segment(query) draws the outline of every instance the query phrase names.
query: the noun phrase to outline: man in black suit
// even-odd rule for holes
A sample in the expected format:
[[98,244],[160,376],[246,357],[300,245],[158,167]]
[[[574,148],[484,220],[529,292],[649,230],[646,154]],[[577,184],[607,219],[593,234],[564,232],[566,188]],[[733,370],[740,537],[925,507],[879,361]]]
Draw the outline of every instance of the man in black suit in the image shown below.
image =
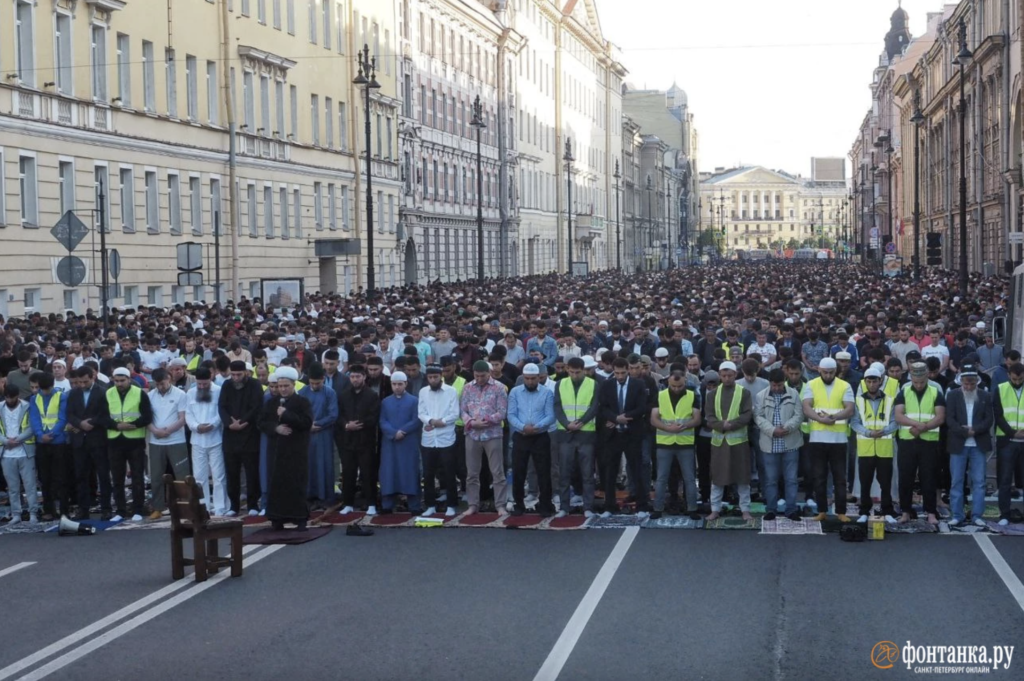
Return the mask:
[[102,424],[106,421],[108,408],[104,390],[95,383],[94,369],[88,364],[72,372],[72,380],[75,386],[69,395],[66,409],[73,455],[79,511],[74,520],[89,520],[91,503],[90,474],[94,468],[99,480],[101,520],[109,520],[112,516],[112,490],[107,445],[107,434]]
[[602,463],[604,470],[605,509],[601,517],[608,517],[618,510],[615,498],[617,470],[621,456],[625,454],[630,480],[635,483],[633,493],[636,499],[638,515],[645,518],[649,516],[648,502],[649,496],[647,485],[643,482],[641,450],[645,431],[644,426],[648,408],[647,389],[643,381],[629,377],[627,360],[618,357],[613,363],[613,380],[606,380],[600,389],[599,404],[600,417],[604,420],[608,438]]

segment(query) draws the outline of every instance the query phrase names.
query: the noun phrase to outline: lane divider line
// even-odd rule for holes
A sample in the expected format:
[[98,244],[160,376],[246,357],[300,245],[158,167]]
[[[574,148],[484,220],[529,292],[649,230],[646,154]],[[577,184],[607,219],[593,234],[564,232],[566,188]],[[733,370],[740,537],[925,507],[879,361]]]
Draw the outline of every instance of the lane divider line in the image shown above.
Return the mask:
[[0,578],[18,571],[24,568],[29,567],[37,563],[33,561],[28,562],[22,562],[7,568],[0,570]]
[[584,630],[630,547],[641,529],[635,526],[626,528],[600,570],[567,624],[533,681],[555,681],[558,677]]
[[1024,585],[994,545],[990,537],[980,533],[973,533],[973,537],[992,566],[995,571],[1002,580],[1021,609],[1024,610]]

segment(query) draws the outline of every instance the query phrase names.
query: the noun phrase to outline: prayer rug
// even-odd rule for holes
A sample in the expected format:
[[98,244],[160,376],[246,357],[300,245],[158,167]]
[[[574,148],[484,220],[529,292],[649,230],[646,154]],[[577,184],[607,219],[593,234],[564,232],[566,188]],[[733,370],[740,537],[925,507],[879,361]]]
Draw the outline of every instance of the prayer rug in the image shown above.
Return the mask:
[[662,516],[661,518],[655,519],[647,519],[641,526],[647,529],[703,529],[705,521],[702,519],[694,520],[687,516]]
[[499,517],[497,513],[476,513],[471,515],[466,512],[455,517],[452,522],[446,524],[446,526],[455,527],[488,528],[501,528],[505,527],[502,517]]
[[506,517],[503,524],[506,528],[513,529],[538,529],[545,519],[538,514],[530,513],[526,513],[520,516],[510,516]]
[[1015,523],[1011,523],[1005,526],[998,525],[999,522],[987,521],[988,528],[991,532],[1005,536],[1024,536],[1024,524]]
[[774,520],[762,520],[760,535],[824,535],[820,522],[809,519],[802,519],[798,521],[794,521],[787,518],[778,518]]
[[629,515],[621,514],[619,515],[613,515],[608,518],[602,518],[598,516],[593,517],[588,527],[596,529],[622,529],[628,527],[642,527],[646,519],[639,518],[635,515]]
[[147,520],[137,521],[125,520],[107,529],[114,531],[131,530],[170,530],[171,526],[171,521],[169,517],[164,517],[159,520],[151,521]]
[[310,524],[316,525],[323,524],[347,526],[356,523],[366,515],[362,512],[355,512],[347,514],[342,514],[335,512],[325,513],[319,515],[315,514],[310,518]]
[[988,527],[981,527],[970,522],[961,524],[954,526],[950,526],[948,522],[944,521],[940,521],[939,526],[939,534],[964,535],[964,536],[977,533],[987,533]]
[[759,530],[761,526],[761,519],[753,516],[750,520],[746,520],[741,517],[726,516],[722,516],[714,520],[705,520],[704,529],[715,530]]
[[544,519],[537,529],[552,530],[579,530],[587,528],[589,519],[581,514],[572,514],[562,518],[557,518],[553,517]]
[[390,514],[382,514],[374,516],[368,516],[360,523],[363,525],[376,528],[395,527],[413,527],[417,516],[409,513],[392,513]]
[[[114,527],[125,521],[117,521],[87,520],[89,521],[80,521],[81,526],[89,526],[94,527],[96,532],[100,532]],[[55,524],[54,526],[47,529],[46,532],[51,532],[56,533],[59,528],[59,524]]]
[[288,545],[303,544],[324,536],[333,529],[333,525],[320,525],[322,526],[311,527],[304,531],[292,529],[275,530],[270,528],[263,529],[244,535],[243,544],[284,544]]
[[930,533],[938,533],[939,529],[938,527],[927,522],[927,518],[919,518],[916,520],[912,520],[905,522],[893,524],[891,523],[886,523],[885,528],[886,533],[905,534]]
[[43,533],[51,530],[56,531],[59,522],[55,521],[49,522],[31,523],[24,521],[13,526],[6,524],[0,527],[0,535],[11,534],[24,534]]

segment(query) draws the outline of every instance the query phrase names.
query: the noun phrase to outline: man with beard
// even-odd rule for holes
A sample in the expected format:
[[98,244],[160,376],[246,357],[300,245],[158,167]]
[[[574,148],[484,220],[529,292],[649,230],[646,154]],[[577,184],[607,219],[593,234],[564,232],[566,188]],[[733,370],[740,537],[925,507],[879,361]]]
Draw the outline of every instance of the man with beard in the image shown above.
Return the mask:
[[420,463],[419,440],[421,425],[418,412],[418,398],[406,393],[407,378],[403,372],[395,372],[391,379],[393,394],[382,401],[380,414],[381,450],[380,478],[382,509],[384,513],[392,512],[399,495],[406,496],[409,511],[414,514],[421,512],[420,491],[421,467]]
[[894,437],[897,427],[894,416],[894,399],[881,389],[883,377],[881,365],[872,365],[868,369],[863,380],[865,388],[856,398],[856,407],[851,424],[851,429],[856,435],[856,449],[859,471],[860,486],[859,523],[866,523],[873,504],[871,489],[876,476],[880,487],[881,511],[887,523],[895,523],[892,495],[893,463],[895,450]]
[[557,450],[559,458],[558,475],[557,490],[560,500],[559,517],[565,517],[570,507],[570,486],[575,470],[580,472],[582,490],[577,489],[577,495],[582,491],[585,516],[593,517],[594,489],[594,459],[597,436],[598,399],[601,382],[584,375],[586,363],[581,359],[574,358],[568,362],[569,376],[555,384],[553,408],[558,430]]
[[340,357],[337,350],[329,350],[323,353],[324,385],[332,390],[338,395],[348,385],[348,379],[339,369]]
[[658,394],[657,405],[651,412],[650,424],[656,431],[657,461],[657,477],[653,518],[660,518],[665,509],[666,496],[673,461],[677,461],[681,470],[685,485],[686,511],[694,521],[700,518],[697,512],[697,489],[695,473],[695,429],[699,427],[702,421],[699,395],[687,388],[685,372],[673,371],[668,378],[668,388]]
[[646,429],[643,422],[648,410],[648,390],[642,379],[633,376],[626,359],[619,357],[613,363],[613,380],[605,381],[598,396],[600,418],[604,419],[609,438],[603,455],[605,505],[602,517],[607,518],[618,511],[616,499],[616,480],[621,457],[625,454],[628,476],[632,483],[638,518],[648,518],[649,483],[643,478],[642,450]]
[[295,384],[298,380],[298,371],[291,367],[281,367],[276,372],[278,387],[278,398],[262,405],[258,418],[258,429],[268,435],[268,503],[267,514],[274,530],[282,530],[286,522],[296,524],[299,531],[305,531],[309,513],[306,498],[308,483],[308,457],[310,433],[313,423],[313,417],[309,401],[295,392]]
[[492,379],[490,373],[490,365],[481,359],[473,365],[474,381],[464,386],[460,404],[460,415],[465,424],[466,438],[467,491],[470,515],[479,511],[481,486],[480,471],[482,460],[486,457],[492,477],[495,507],[500,517],[506,515],[507,490],[502,447],[502,426],[507,410],[507,392],[505,387]]
[[458,492],[455,453],[455,424],[459,416],[459,396],[455,388],[444,383],[442,376],[442,368],[438,363],[427,366],[426,375],[428,385],[420,391],[418,402],[418,415],[422,425],[421,448],[423,463],[425,516],[432,516],[437,512],[435,480],[439,463],[443,471],[443,480],[447,503],[446,517],[454,517],[458,506]]
[[148,394],[153,411],[153,421],[148,427],[147,441],[149,452],[151,481],[157,481],[152,484],[152,511],[149,520],[159,520],[166,508],[164,485],[159,484],[169,464],[176,480],[183,480],[189,475],[189,461],[185,435],[185,421],[186,393],[172,385],[172,381],[166,369],[157,367],[151,375],[155,388]]
[[117,516],[123,517],[127,515],[125,492],[125,481],[129,465],[132,473],[132,485],[133,521],[141,521],[143,517],[145,497],[145,441],[146,429],[152,421],[152,410],[148,397],[144,391],[132,382],[131,373],[126,367],[119,367],[113,371],[114,386],[107,390],[106,397],[108,408],[104,425],[107,429],[107,444],[112,477],[113,492]]
[[376,515],[377,473],[377,430],[380,413],[380,398],[366,383],[367,370],[361,365],[354,364],[350,366],[349,383],[338,395],[338,414],[336,423],[335,440],[341,459],[343,515],[354,512],[357,479],[360,483],[369,515]]
[[[548,431],[555,421],[554,398],[552,391],[539,388],[539,367],[535,364],[527,364],[523,372],[523,384],[512,389],[508,397],[508,424],[513,433],[513,451],[512,455],[514,515],[522,515],[525,511],[525,487],[528,464],[532,460],[538,479],[540,494],[538,510],[543,517],[550,516],[554,511],[552,501],[551,443]],[[582,360],[575,356],[570,361],[571,366],[578,365],[578,371],[582,374]]]
[[391,394],[391,389],[389,380],[384,374],[384,368],[383,361],[380,357],[374,356],[366,357],[365,368],[366,379],[364,384],[377,395],[378,399],[383,399]]
[[945,421],[945,399],[941,390],[929,382],[928,367],[923,363],[917,362],[910,365],[911,382],[900,390],[894,402],[895,420],[900,427],[898,433],[898,469],[901,522],[906,522],[916,515],[912,509],[913,489],[916,477],[920,474],[921,490],[924,509],[928,516],[928,522],[937,526],[937,492],[939,456],[939,429]]
[[816,367],[819,377],[812,380],[806,385],[801,395],[805,417],[811,422],[809,443],[814,477],[814,489],[818,509],[817,520],[825,520],[828,508],[827,487],[828,473],[832,472],[836,516],[842,522],[849,522],[846,512],[846,490],[847,450],[849,437],[847,427],[854,410],[854,400],[851,386],[841,379],[836,378],[837,362],[828,356],[818,361]]
[[259,466],[259,431],[255,425],[262,406],[263,391],[258,381],[250,376],[243,361],[230,362],[230,381],[222,386],[219,397],[220,420],[224,424],[223,437],[223,453],[226,471],[228,496],[231,506],[228,516],[234,516],[240,513],[241,468],[245,466],[248,516],[258,516],[258,502],[260,495]]
[[994,423],[993,395],[987,391],[978,389],[979,379],[977,366],[965,363],[960,366],[960,388],[951,390],[947,396],[946,423],[948,432],[947,445],[950,456],[951,483],[949,490],[952,518],[949,524],[953,526],[965,522],[964,502],[965,474],[969,468],[973,523],[982,527],[986,526],[983,516],[985,509],[985,490],[987,459],[992,450],[991,429]]
[[168,364],[167,370],[173,385],[185,393],[189,391],[194,384],[195,380],[193,375],[186,371],[187,363],[183,358],[179,357],[171,360]]
[[735,363],[726,361],[720,365],[718,371],[721,383],[715,390],[708,393],[703,404],[711,434],[711,513],[707,518],[710,522],[720,516],[725,489],[728,485],[737,484],[740,508],[744,519],[751,520],[750,505],[751,453],[748,441],[748,426],[752,419],[752,398],[749,392],[736,383],[737,369]]
[[[203,493],[203,502],[213,516],[225,515],[230,511],[223,451],[223,428],[218,404],[222,388],[213,382],[211,369],[201,365],[196,371],[196,383],[186,396],[186,424],[191,433],[193,474]],[[210,484],[211,472],[213,480],[213,491],[211,497]]]
[[313,421],[310,433],[309,464],[309,486],[307,497],[315,508],[333,504],[335,493],[334,445],[333,441],[334,429],[338,416],[338,398],[336,393],[324,384],[325,369],[319,363],[313,363],[309,369],[309,384],[300,390],[299,394],[310,402]]

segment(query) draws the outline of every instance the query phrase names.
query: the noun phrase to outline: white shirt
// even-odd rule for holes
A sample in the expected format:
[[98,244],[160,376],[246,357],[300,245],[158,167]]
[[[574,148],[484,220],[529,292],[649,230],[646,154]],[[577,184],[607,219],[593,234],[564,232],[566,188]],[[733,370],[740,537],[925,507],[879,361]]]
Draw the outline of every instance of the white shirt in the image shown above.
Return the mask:
[[166,364],[170,359],[166,352],[159,349],[152,352],[144,350],[139,350],[139,355],[142,365],[142,373],[151,373],[156,369]]
[[[16,410],[10,410],[5,401],[0,407],[0,417],[3,421],[5,436],[4,441],[7,438],[17,438],[22,431],[22,420],[27,410],[27,404],[22,402]],[[5,444],[0,443],[0,454],[4,458],[23,458],[27,456],[26,447],[22,444],[12,448],[7,448]]]
[[920,351],[923,359],[926,359],[933,356],[939,358],[940,363],[945,357],[947,361],[949,357],[949,351],[947,347],[942,345],[934,346],[928,345]]
[[[172,385],[165,396],[156,388],[152,389],[148,394],[153,414],[152,425],[158,428],[166,428],[176,423],[181,413],[185,412],[186,396],[182,390]],[[169,445],[184,444],[186,440],[184,426],[164,438],[157,438],[147,428],[147,443],[151,445]]]
[[71,385],[69,379],[56,380],[55,378],[54,385],[54,389],[59,392],[63,392],[68,393],[71,391]]
[[421,443],[422,447],[441,448],[455,445],[455,423],[459,417],[459,399],[456,389],[442,382],[441,389],[435,392],[429,385],[421,389],[418,398],[418,416],[425,427],[429,421],[439,419],[445,422],[445,427],[436,427],[429,431],[424,428],[421,432]]
[[[973,428],[973,414],[975,405],[977,401],[977,392],[975,391],[973,395],[973,399],[967,399],[967,394],[965,390],[964,395],[966,414],[966,426],[969,428]],[[964,447],[978,447],[974,435],[965,439]]]
[[268,360],[269,364],[276,366],[280,366],[282,361],[286,358],[288,354],[286,349],[280,346],[272,349],[268,347],[265,350],[265,354]]
[[[198,391],[196,385],[189,389],[186,399],[186,424],[192,433],[191,442],[193,446],[206,447],[218,446],[222,444],[222,425],[219,413],[218,405],[221,388],[216,385],[211,385],[211,402],[199,402],[196,398]],[[197,427],[202,424],[209,424],[214,425],[214,429],[206,433],[199,433]]]
[[762,359],[766,360],[772,357],[777,357],[778,353],[774,345],[766,342],[765,345],[761,346],[753,343],[747,350],[746,356],[750,356],[753,352],[761,355]]

